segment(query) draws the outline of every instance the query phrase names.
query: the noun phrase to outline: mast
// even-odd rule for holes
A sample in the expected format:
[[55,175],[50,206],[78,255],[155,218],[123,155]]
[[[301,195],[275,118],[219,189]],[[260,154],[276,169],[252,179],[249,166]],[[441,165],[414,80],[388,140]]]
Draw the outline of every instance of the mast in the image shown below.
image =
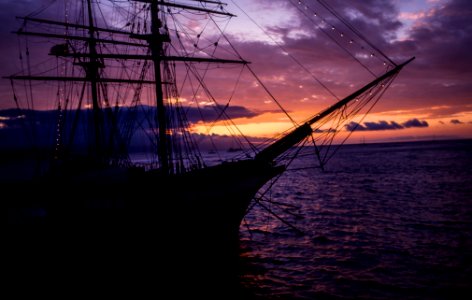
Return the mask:
[[164,56],[163,45],[164,41],[169,41],[168,35],[160,35],[160,29],[162,26],[162,22],[159,18],[158,14],[159,12],[158,1],[152,1],[150,5],[151,19],[151,36],[147,38],[150,46],[152,59],[154,63],[154,69],[156,85],[155,83],[156,106],[157,108],[156,122],[158,125],[158,157],[164,174],[169,174],[170,170],[169,165],[169,151],[168,147],[169,143],[167,135],[167,123],[166,108],[164,104],[164,98],[162,85],[161,64],[161,56]]
[[[168,2],[160,0],[132,0],[138,2],[147,3],[164,6],[168,7],[172,7],[186,9],[196,11],[209,13],[227,16],[234,17],[235,15],[228,13],[224,11],[219,11],[211,9],[208,9],[204,7],[199,7],[182,4]],[[198,1],[200,0],[194,2],[201,2],[212,3],[215,1]],[[217,2],[219,3],[213,3],[220,5],[221,8],[224,4],[225,3],[221,3]]]
[[96,48],[95,32],[94,25],[92,6],[91,0],[87,0],[87,4],[89,27],[89,42],[88,40],[90,54],[88,62],[84,62],[83,66],[85,69],[86,74],[86,78],[90,81],[92,101],[93,123],[94,130],[95,150],[95,155],[98,160],[103,160],[102,129],[101,110],[99,102],[98,90],[97,86],[99,76],[98,71],[101,66],[98,60]]
[[[44,80],[83,81],[90,82],[92,102],[93,128],[95,155],[98,160],[105,159],[103,147],[104,128],[98,90],[98,84],[102,82],[154,83],[155,83],[156,109],[157,107],[156,122],[158,129],[158,157],[164,174],[170,174],[170,160],[169,141],[167,133],[168,129],[168,123],[164,101],[163,84],[169,84],[162,81],[161,68],[161,63],[171,60],[192,61],[212,61],[204,58],[190,58],[166,57],[164,51],[164,42],[170,42],[168,34],[161,34],[162,22],[159,18],[159,5],[184,8],[191,8],[187,6],[181,6],[157,0],[133,0],[137,2],[150,3],[151,25],[151,35],[132,34],[117,30],[95,27],[91,0],[87,0],[88,26],[34,18],[23,18],[29,21],[54,25],[67,26],[82,29],[88,29],[88,37],[74,36],[69,38],[73,40],[82,40],[87,42],[89,53],[73,55],[67,52],[54,54],[53,55],[67,57],[88,58],[88,60],[77,64],[84,68],[86,75],[84,79],[73,77],[49,76],[10,76],[9,79],[32,80]],[[137,59],[151,59],[154,64],[155,81],[108,79],[100,79],[99,69],[103,67],[102,58]],[[142,47],[141,44],[105,39],[99,39],[95,37],[97,31],[101,31],[118,34],[124,34],[139,40],[146,40],[151,51],[151,56],[134,55],[106,55],[97,53],[97,42]],[[24,35],[40,36],[52,38],[63,38],[65,35],[18,31],[17,34]],[[223,14],[224,13],[191,7],[199,10]],[[215,60],[215,62],[225,63],[225,60]]]
[[[151,22],[150,33],[135,33],[126,30],[111,28],[98,24],[94,16],[94,2],[90,0],[82,1],[84,14],[88,19],[82,24],[76,24],[65,21],[44,19],[32,17],[17,17],[27,22],[48,25],[46,31],[39,26],[34,26],[39,31],[27,31],[22,28],[14,33],[23,36],[43,37],[49,39],[57,39],[62,42],[52,47],[49,55],[59,57],[72,58],[73,65],[81,68],[86,72],[84,77],[46,73],[22,75],[18,74],[5,77],[12,80],[58,81],[69,82],[83,82],[90,91],[91,109],[91,116],[89,120],[89,152],[96,160],[104,162],[111,157],[105,139],[108,134],[107,120],[102,112],[101,91],[103,83],[154,84],[154,89],[156,113],[154,117],[157,130],[155,137],[157,144],[157,154],[160,168],[164,174],[173,174],[173,160],[170,119],[172,114],[171,109],[166,103],[166,85],[175,85],[174,80],[167,75],[168,62],[195,63],[236,64],[249,64],[249,62],[241,59],[228,59],[215,57],[211,55],[201,57],[190,54],[185,55],[181,54],[172,55],[167,44],[171,42],[165,23],[165,15],[169,9],[182,10],[231,17],[235,16],[224,10],[224,3],[219,1],[201,0],[195,0],[200,6],[176,3],[172,1],[154,0],[131,0],[149,5],[146,11]],[[133,75],[129,78],[118,78],[115,73],[110,73],[111,77],[103,77],[102,70],[107,60],[116,61],[142,60],[147,61],[152,61],[153,65],[149,70],[154,72],[154,78],[146,80],[144,76],[137,78]],[[107,53],[101,53],[99,46],[103,44],[107,45],[128,46],[134,50],[123,54],[119,47]],[[59,29],[64,27],[76,28],[79,33],[74,35],[61,34]],[[143,47],[148,48],[150,52],[145,54],[141,52]],[[76,47],[77,44],[83,45],[86,47]],[[76,40],[77,43],[69,43]]]

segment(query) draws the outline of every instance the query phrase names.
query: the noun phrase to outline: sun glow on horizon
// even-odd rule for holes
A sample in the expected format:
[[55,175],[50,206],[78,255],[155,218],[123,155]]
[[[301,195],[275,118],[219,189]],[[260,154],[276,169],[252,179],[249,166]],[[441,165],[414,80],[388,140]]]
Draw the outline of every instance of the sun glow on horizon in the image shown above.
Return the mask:
[[207,124],[198,124],[192,127],[192,131],[199,134],[206,134],[229,135],[235,133],[236,135],[240,135],[239,132],[243,133],[244,135],[249,137],[266,138],[271,138],[293,128],[293,124],[290,122],[258,122],[260,123],[255,123],[237,124],[238,131],[234,126],[229,127],[225,124],[219,124],[215,125],[210,128]]
[[[357,115],[352,121],[358,123],[364,127],[357,130],[351,133],[351,137],[347,141],[347,143],[357,143],[361,140],[365,142],[405,141],[414,140],[423,140],[441,138],[472,138],[472,111],[450,116],[443,116],[435,117],[431,115],[431,111],[443,109],[445,107],[432,107],[430,111],[425,110],[422,114],[415,110],[388,111],[382,112],[372,113],[363,118],[363,115]],[[191,131],[195,133],[202,134],[230,135],[233,134],[240,135],[241,132],[246,136],[260,138],[272,138],[276,136],[287,132],[295,127],[283,114],[272,114],[268,113],[251,119],[246,118],[236,119],[232,120],[238,129],[233,126],[229,128],[227,124],[223,122],[218,122],[217,124],[199,123],[192,126]],[[349,133],[345,125],[340,128],[339,134],[345,135]],[[299,116],[308,115],[308,112],[302,112],[298,111],[290,114]],[[377,125],[374,129],[368,126]],[[302,120],[307,118],[295,118]],[[380,126],[385,124],[386,128]],[[320,129],[329,129],[324,127]]]

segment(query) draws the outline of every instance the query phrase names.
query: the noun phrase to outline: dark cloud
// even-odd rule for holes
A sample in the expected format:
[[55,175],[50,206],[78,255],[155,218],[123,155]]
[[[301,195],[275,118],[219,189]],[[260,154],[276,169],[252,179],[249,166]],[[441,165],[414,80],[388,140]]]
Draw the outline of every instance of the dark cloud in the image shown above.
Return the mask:
[[472,23],[470,19],[472,15],[472,2],[468,0],[451,0],[422,20],[411,32],[411,39],[416,44],[417,50],[421,51],[422,56],[420,59],[422,63],[426,63],[425,66],[430,66],[426,69],[431,70],[438,67],[442,70],[447,70],[447,73],[442,75],[453,75],[450,73],[463,74],[470,74],[471,70],[469,66],[472,65],[472,56],[469,48],[472,43]]
[[465,124],[463,122],[457,119],[454,119],[450,120],[450,123],[456,125],[461,124]]
[[324,129],[316,128],[316,129],[312,131],[315,133],[335,133],[338,132],[334,129]]
[[239,106],[230,106],[226,107],[221,105],[210,105],[198,108],[193,106],[189,107],[184,107],[188,121],[191,123],[196,123],[202,121],[208,121],[212,122],[218,118],[220,120],[225,119],[224,114],[231,119],[246,118],[252,118],[258,116],[264,112],[256,112],[249,109],[245,107]]
[[353,130],[362,131],[369,131],[392,130],[396,130],[414,127],[427,127],[430,125],[426,121],[422,121],[417,119],[412,119],[400,124],[394,121],[386,122],[388,121],[370,122],[366,122],[363,124],[351,122],[344,126],[347,131],[355,131]]
[[472,22],[470,22],[472,14],[472,1],[464,0],[451,0],[442,2],[433,10],[424,12],[424,17],[417,20],[415,24],[407,34],[406,40],[396,42],[389,48],[394,50],[399,57],[404,57],[409,54],[418,57],[400,76],[399,81],[405,85],[397,87],[393,96],[406,101],[392,102],[391,105],[400,106],[405,108],[428,107],[442,105],[446,102],[450,105],[454,104],[456,108],[468,102],[469,96],[472,92],[472,86],[470,78],[472,78],[472,56],[470,50],[472,43]]
[[378,123],[374,122],[365,122],[364,125],[367,130],[389,130],[402,129],[403,127],[399,124],[394,121],[392,121],[389,123],[385,121],[379,121]]
[[[58,112],[53,110],[41,111],[10,109],[8,110],[0,110],[0,148],[21,148],[30,147],[34,145],[40,147],[47,147],[53,144],[57,127]],[[186,111],[187,120],[190,125],[200,122],[213,122],[216,120],[223,120],[228,119],[222,114],[223,110],[230,119],[247,118],[251,118],[259,115],[265,112],[255,112],[244,107],[238,106],[229,107],[215,106],[203,106],[199,108],[195,107],[184,107],[181,109]],[[146,106],[140,106],[134,111],[129,108],[122,108],[116,116],[118,120],[118,126],[124,131],[126,122],[131,118],[135,121],[135,124],[140,124],[135,130],[134,135],[143,140],[146,139],[146,132],[148,132],[155,126],[153,122],[155,110]],[[91,116],[91,110],[83,110],[80,112],[79,125],[75,137],[79,142],[79,144],[84,142],[89,134],[86,131],[86,125]],[[63,115],[65,134],[71,132],[72,122],[75,118],[75,112],[70,111],[66,111]]]
[[[334,0],[329,2],[328,5],[335,10],[346,19],[359,31],[370,40],[380,47],[386,46],[388,42],[388,38],[402,25],[397,19],[398,11],[394,1],[376,0],[354,1],[349,1],[347,4],[345,0]],[[330,24],[336,27],[339,31],[347,34],[351,30],[339,20],[335,18],[327,11],[326,7],[315,1],[304,1],[301,6],[297,6],[300,10],[298,19],[293,21],[302,22],[302,26],[309,28],[313,28],[313,23],[308,20],[305,16],[306,11],[315,11],[319,16],[324,18]],[[293,1],[277,0],[285,4],[287,9],[293,9],[297,4]],[[305,10],[303,5],[308,4],[310,10]],[[278,2],[273,0],[268,0],[271,2]]]
[[364,126],[363,127],[360,123],[354,122],[353,121],[345,125],[345,129],[348,131],[353,131],[357,130],[364,131],[366,130]]
[[[241,106],[229,106],[227,107],[219,105],[207,105],[199,107],[189,106],[184,106],[180,109],[184,111],[188,122],[195,123],[202,121],[207,121],[214,122],[217,118],[220,120],[224,119],[223,113],[227,115],[230,119],[247,118],[255,117],[266,112],[256,112]],[[8,110],[0,110],[0,121],[5,124],[6,128],[14,128],[18,127],[29,120],[34,119],[41,123],[54,122],[57,120],[57,111],[53,110],[45,111],[36,111],[26,110],[10,109]],[[151,115],[155,113],[154,109],[147,106],[138,106],[137,110],[142,116],[137,118],[144,118],[144,113]],[[129,113],[131,109],[124,107],[119,114],[122,117]]]
[[[220,105],[218,105],[218,107],[212,109],[213,111],[214,118],[210,116],[210,120],[213,119],[216,118],[216,113],[220,114],[223,111],[223,109],[230,119],[244,118],[252,118],[257,116],[261,114],[261,112],[256,112],[248,109],[248,108],[241,106],[229,106],[226,108]],[[195,112],[192,113],[195,117]],[[192,111],[195,111],[195,108],[191,108],[194,110]],[[198,116],[197,117],[197,121],[199,121]]]
[[365,122],[363,125],[355,122],[350,122],[349,124],[345,125],[346,130],[351,131],[357,130],[360,131],[371,131],[386,130],[390,130],[403,129],[403,126],[393,121],[389,122],[385,121],[380,121],[378,122]]
[[425,121],[421,121],[415,118],[407,121],[401,124],[406,128],[417,127],[427,127],[430,125]]

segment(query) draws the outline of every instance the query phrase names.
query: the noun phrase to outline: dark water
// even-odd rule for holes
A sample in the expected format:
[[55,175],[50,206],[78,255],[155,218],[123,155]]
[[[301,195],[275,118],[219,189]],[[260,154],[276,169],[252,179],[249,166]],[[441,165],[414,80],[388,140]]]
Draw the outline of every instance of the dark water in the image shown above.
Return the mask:
[[[322,172],[318,169],[306,169],[286,172],[267,196],[275,203],[263,202],[275,213],[305,233],[301,235],[256,205],[241,226],[241,264],[240,268],[241,297],[224,292],[217,299],[468,299],[472,294],[472,140],[411,143],[351,145],[343,146]],[[44,240],[40,236],[18,246],[10,241],[6,243],[12,250],[3,258],[12,265],[10,273],[6,272],[11,293],[28,292],[39,295],[34,286],[60,288],[57,292],[61,295],[64,288],[68,295],[76,295],[79,289],[86,298],[99,287],[105,296],[99,298],[121,298],[123,289],[131,293],[130,299],[146,298],[159,292],[163,285],[163,276],[179,286],[166,289],[175,291],[175,295],[165,299],[211,298],[207,295],[198,295],[188,286],[203,284],[210,290],[218,289],[218,277],[239,279],[229,269],[226,277],[207,268],[205,261],[197,263],[205,268],[174,267],[172,277],[162,271],[163,261],[173,262],[159,254],[159,247],[153,238],[136,236],[136,232],[128,232],[128,237],[134,237],[133,243],[119,236],[107,247],[107,232],[95,234],[96,240],[77,247],[75,239],[65,239],[71,232],[61,233],[59,228],[54,240]],[[314,166],[314,157],[307,156],[295,160],[291,168]],[[219,290],[226,290],[225,283],[232,289],[240,290],[221,278]],[[3,164],[8,176],[17,168],[12,164]],[[221,264],[214,252],[204,256],[213,258],[214,263]],[[25,239],[24,235],[13,232],[15,241]],[[218,270],[227,269],[227,264],[222,263]],[[126,240],[119,248],[114,247],[121,240]],[[103,246],[101,252],[97,254],[98,245]],[[137,278],[130,283],[128,277]]]
[[[330,161],[325,172],[314,169],[286,173],[272,190],[271,199],[278,202],[289,203],[290,207],[266,203],[273,211],[306,233],[302,236],[269,215],[266,210],[256,206],[246,219],[248,226],[241,227],[243,255],[242,284],[252,293],[264,299],[468,299],[472,293],[472,140],[458,141],[360,145],[346,146]],[[293,168],[310,165],[313,158],[306,157],[295,160]]]

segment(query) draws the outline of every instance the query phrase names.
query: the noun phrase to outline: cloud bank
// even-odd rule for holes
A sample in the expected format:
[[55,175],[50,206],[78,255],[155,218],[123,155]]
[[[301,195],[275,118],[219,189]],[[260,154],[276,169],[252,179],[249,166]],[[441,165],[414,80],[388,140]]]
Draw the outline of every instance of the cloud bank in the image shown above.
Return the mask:
[[388,121],[369,122],[365,122],[362,124],[354,122],[350,122],[350,123],[344,126],[347,131],[355,131],[353,130],[362,131],[370,131],[393,130],[399,130],[403,129],[416,127],[421,128],[428,127],[429,125],[427,121],[422,121],[415,118],[407,121],[401,124],[394,121],[386,122]]

